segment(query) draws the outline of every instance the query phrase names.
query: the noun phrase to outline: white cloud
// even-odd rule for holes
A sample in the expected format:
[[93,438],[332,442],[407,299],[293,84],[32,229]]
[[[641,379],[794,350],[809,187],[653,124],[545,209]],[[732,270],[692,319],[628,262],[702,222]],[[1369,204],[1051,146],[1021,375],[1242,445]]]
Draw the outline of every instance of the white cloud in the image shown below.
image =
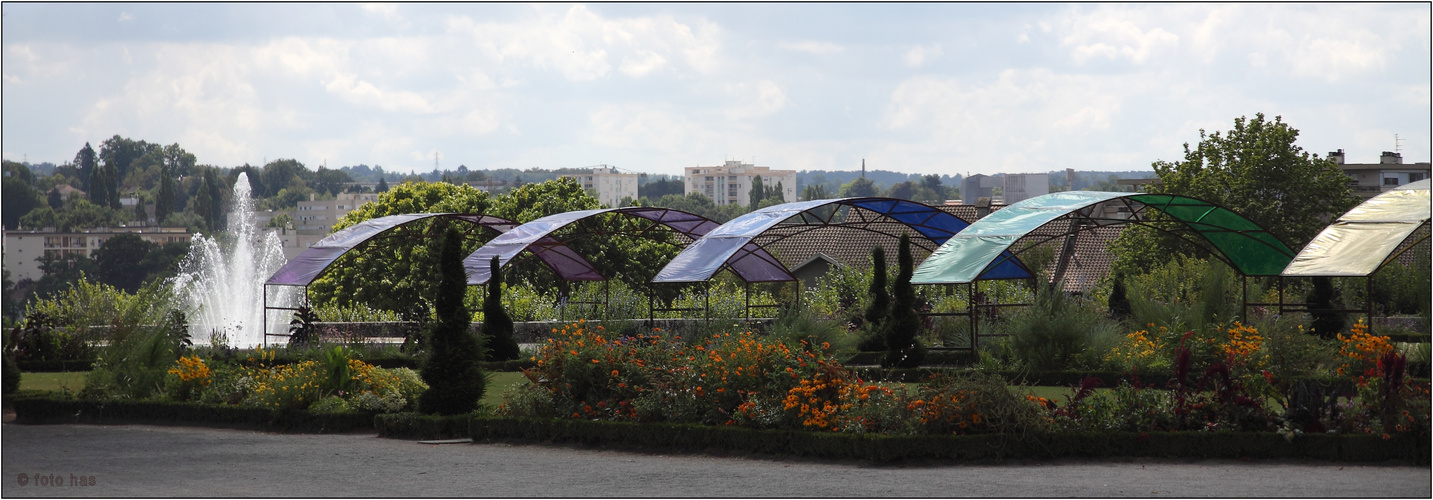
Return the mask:
[[465,38],[475,52],[498,64],[518,63],[538,68],[555,70],[571,81],[589,81],[608,77],[614,66],[625,76],[639,78],[666,71],[681,71],[678,64],[702,74],[712,69],[714,56],[719,48],[715,26],[699,22],[695,28],[668,15],[635,18],[605,19],[580,4],[569,8],[559,16],[551,15],[547,9],[540,9],[536,18],[513,23],[482,23],[466,16],[452,18],[447,21],[447,31]]
[[326,90],[353,104],[378,108],[389,111],[419,114],[431,113],[435,111],[426,98],[414,92],[408,91],[385,91],[366,81],[360,80],[353,74],[339,74],[324,83]]
[[729,108],[725,113],[728,119],[741,120],[765,117],[775,114],[787,106],[790,102],[786,95],[776,83],[769,80],[762,80],[753,84],[730,84],[726,86],[728,94],[734,96],[738,104]]
[[779,43],[778,47],[786,50],[821,55],[839,53],[845,49],[841,46],[830,42],[810,41],[802,41],[800,42],[787,42]]
[[1153,55],[1176,48],[1180,40],[1178,36],[1160,27],[1150,27],[1150,22],[1136,12],[1116,9],[1100,9],[1094,13],[1065,19],[1064,34],[1060,43],[1069,48],[1073,61],[1077,64],[1083,64],[1092,59],[1098,58],[1111,60],[1126,59],[1136,64],[1146,63]]
[[134,16],[127,12],[122,12],[117,19],[118,22],[129,22],[134,20]]
[[904,61],[907,66],[918,68],[925,64],[929,59],[937,58],[943,54],[940,44],[934,44],[929,46],[922,45],[918,45],[908,50],[903,58]]

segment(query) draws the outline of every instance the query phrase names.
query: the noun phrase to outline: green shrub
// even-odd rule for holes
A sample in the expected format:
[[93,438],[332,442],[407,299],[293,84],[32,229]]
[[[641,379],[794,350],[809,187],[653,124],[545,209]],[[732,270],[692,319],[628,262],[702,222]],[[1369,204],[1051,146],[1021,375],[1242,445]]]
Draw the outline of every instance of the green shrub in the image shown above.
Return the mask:
[[514,323],[503,308],[501,297],[502,276],[498,257],[494,256],[490,263],[490,277],[487,287],[487,295],[483,304],[483,320],[482,327],[487,361],[503,361],[517,359],[520,353],[514,337]]
[[1102,314],[1071,299],[1052,287],[1045,287],[1037,294],[1032,306],[1025,308],[1001,326],[1008,336],[1003,345],[1013,360],[1031,369],[1040,370],[1059,370],[1076,367],[1097,368],[1102,365],[1105,356],[1122,338],[1117,325]]
[[888,367],[912,368],[920,365],[926,354],[925,347],[920,343],[918,338],[923,326],[920,316],[916,309],[916,296],[911,283],[914,266],[908,234],[903,233],[899,239],[898,270],[893,287],[894,292],[890,312],[881,328],[886,345],[889,350],[881,365]]
[[852,349],[856,339],[854,335],[848,334],[844,326],[834,321],[817,318],[808,308],[790,308],[782,311],[769,326],[769,334],[772,338],[781,340],[791,345],[800,345],[806,349],[826,355],[832,355]]
[[466,285],[466,274],[463,267],[462,235],[452,227],[445,233],[440,260],[440,278],[435,304],[438,315],[430,334],[429,356],[421,371],[422,379],[429,387],[418,399],[419,412],[448,415],[466,413],[476,408],[485,390],[486,378],[478,363],[484,358],[484,349],[479,340],[469,332],[469,316],[463,302]]
[[887,349],[884,326],[887,318],[890,314],[890,300],[887,285],[887,272],[884,251],[883,247],[877,246],[872,248],[872,277],[868,291],[868,302],[864,313],[862,327],[865,335],[858,348],[863,351],[879,351]]

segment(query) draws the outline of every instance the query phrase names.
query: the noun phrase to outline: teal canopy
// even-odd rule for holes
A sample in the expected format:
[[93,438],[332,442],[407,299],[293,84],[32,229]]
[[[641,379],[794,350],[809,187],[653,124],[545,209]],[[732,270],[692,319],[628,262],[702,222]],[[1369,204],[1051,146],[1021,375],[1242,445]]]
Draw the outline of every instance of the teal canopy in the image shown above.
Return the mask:
[[[1021,201],[986,216],[952,237],[923,262],[915,271],[912,284],[939,284],[970,283],[989,270],[1015,257],[1007,250],[1019,240],[1047,223],[1068,215],[1096,220],[1091,208],[1104,202],[1123,201],[1130,205],[1134,214],[1144,213],[1146,207],[1166,214],[1206,240],[1232,265],[1244,275],[1259,276],[1279,275],[1295,253],[1267,231],[1233,211],[1193,198],[1166,194],[1072,191],[1045,195]],[[1097,219],[1101,224],[1118,223],[1142,223],[1146,221],[1136,219]]]

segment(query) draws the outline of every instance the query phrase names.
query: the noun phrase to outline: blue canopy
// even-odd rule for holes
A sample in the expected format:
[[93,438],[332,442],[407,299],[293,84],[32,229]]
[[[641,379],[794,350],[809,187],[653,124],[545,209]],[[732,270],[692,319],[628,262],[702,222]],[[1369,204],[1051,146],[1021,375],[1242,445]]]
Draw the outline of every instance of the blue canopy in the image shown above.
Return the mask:
[[[796,280],[785,267],[752,240],[785,221],[798,217],[808,223],[807,214],[818,208],[833,205],[842,205],[868,210],[900,222],[936,244],[940,245],[970,224],[951,214],[918,202],[882,197],[856,197],[786,203],[765,208],[740,216],[713,230],[682,251],[658,273],[652,282],[665,283],[698,282],[708,280],[725,266],[732,269],[747,282],[778,281],[792,281]],[[1017,262],[1012,261],[1007,267],[1002,267],[999,271],[1030,276]]]

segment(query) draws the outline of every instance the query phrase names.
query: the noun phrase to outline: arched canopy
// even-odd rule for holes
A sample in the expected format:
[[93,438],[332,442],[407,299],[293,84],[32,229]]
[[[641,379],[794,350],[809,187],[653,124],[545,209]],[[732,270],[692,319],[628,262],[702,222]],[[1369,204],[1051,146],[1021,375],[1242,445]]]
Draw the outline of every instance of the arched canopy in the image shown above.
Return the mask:
[[570,281],[597,281],[605,279],[590,262],[575,253],[563,243],[549,235],[554,232],[575,222],[604,213],[614,213],[647,219],[660,224],[695,241],[717,226],[716,222],[701,216],[678,210],[652,207],[620,207],[566,212],[539,218],[511,229],[481,247],[463,261],[467,276],[467,283],[471,285],[486,283],[491,278],[490,261],[494,256],[498,257],[500,267],[506,265],[524,250],[531,251],[561,278]]
[[[800,217],[802,223],[820,222],[815,209],[828,206],[844,206],[865,209],[897,221],[938,245],[970,225],[963,219],[924,204],[899,199],[876,197],[859,197],[786,203],[765,208],[740,216],[713,230],[682,251],[658,273],[652,282],[665,283],[700,282],[708,280],[725,266],[747,282],[795,281],[788,269],[752,240],[779,224]],[[1000,270],[1027,277],[1029,273],[1014,260]]]
[[392,215],[366,220],[328,235],[289,261],[266,281],[265,285],[283,285],[306,286],[346,252],[396,227],[435,217],[442,217],[460,220],[501,233],[505,232],[517,226],[516,222],[498,217],[485,215],[444,213],[416,213]]
[[[1123,199],[1132,206],[1131,213],[1142,213],[1144,208],[1152,208],[1169,216],[1208,241],[1233,267],[1246,276],[1277,276],[1293,257],[1294,252],[1267,231],[1235,212],[1195,198],[1165,194],[1071,191],[1045,195],[1021,201],[986,216],[942,245],[915,270],[911,283],[922,284],[968,283],[978,279],[988,279],[984,273],[1010,258],[1009,249],[1018,240],[1051,221],[1068,215],[1093,218],[1093,205]],[[1138,223],[1143,221],[1106,219],[1099,223]]]
[[1282,276],[1299,277],[1327,276],[1333,277],[1366,276],[1375,272],[1386,263],[1397,257],[1396,251],[1401,247],[1405,250],[1412,245],[1402,245],[1412,233],[1430,222],[1430,214],[1433,210],[1433,199],[1430,195],[1430,180],[1422,180],[1379,194],[1349,211],[1323,230],[1306,246],[1300,251],[1282,272]]

